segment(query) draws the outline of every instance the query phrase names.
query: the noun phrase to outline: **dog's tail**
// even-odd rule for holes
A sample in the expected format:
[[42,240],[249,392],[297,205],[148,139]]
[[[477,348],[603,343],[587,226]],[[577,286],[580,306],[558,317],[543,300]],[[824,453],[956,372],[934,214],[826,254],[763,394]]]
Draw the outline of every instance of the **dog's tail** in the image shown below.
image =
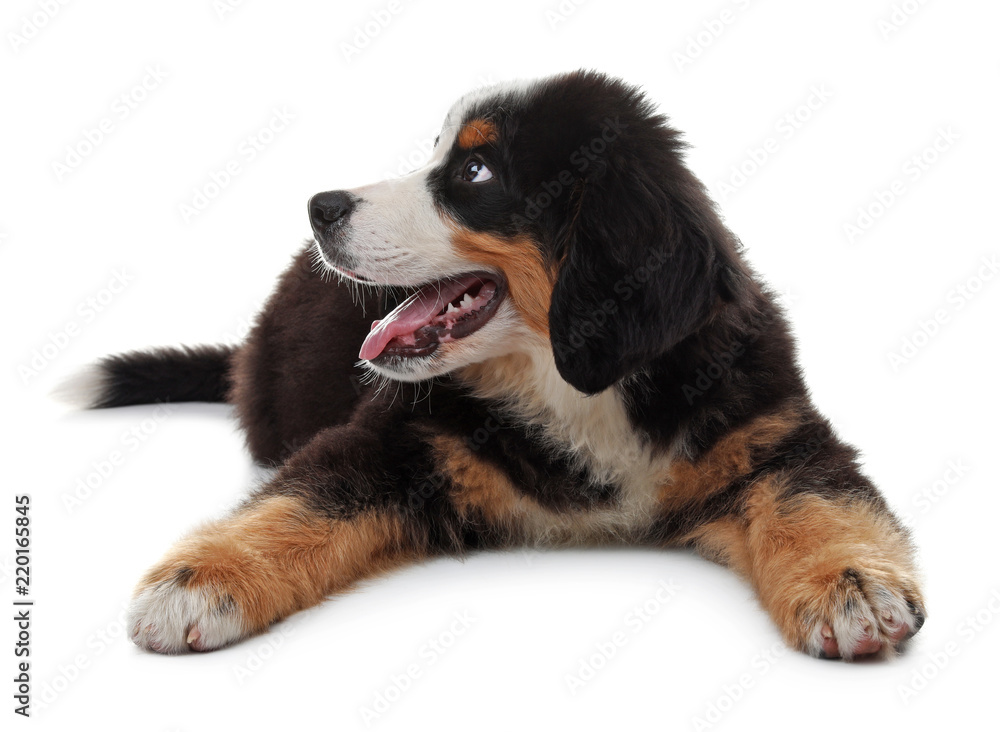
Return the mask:
[[84,409],[107,408],[161,402],[225,402],[231,385],[230,372],[232,357],[236,350],[235,346],[210,346],[158,348],[146,351],[135,351],[106,357],[72,377],[55,390],[53,395],[63,401]]

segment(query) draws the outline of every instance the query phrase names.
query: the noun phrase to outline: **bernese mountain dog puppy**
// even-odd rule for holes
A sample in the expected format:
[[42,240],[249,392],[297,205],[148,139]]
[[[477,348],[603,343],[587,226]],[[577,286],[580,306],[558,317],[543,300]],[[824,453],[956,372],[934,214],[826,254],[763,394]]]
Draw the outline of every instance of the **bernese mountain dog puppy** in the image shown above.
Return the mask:
[[212,650],[234,642],[375,575],[432,557],[528,546],[628,545],[693,548],[747,578],[789,645],[819,657],[891,656],[922,626],[924,612],[910,537],[844,443],[810,402],[783,312],[744,260],[738,239],[723,225],[704,188],[683,163],[683,141],[639,89],[599,73],[579,71],[527,83],[502,84],[467,94],[449,110],[429,162],[415,173],[355,189],[317,193],[307,205],[314,238],[292,262],[244,345],[168,349],[111,356],[90,372],[88,407],[107,407],[161,401],[216,401],[234,404],[254,460],[277,467],[272,477],[229,515],[180,540],[142,579],[132,601],[129,632],[138,646],[165,653]]

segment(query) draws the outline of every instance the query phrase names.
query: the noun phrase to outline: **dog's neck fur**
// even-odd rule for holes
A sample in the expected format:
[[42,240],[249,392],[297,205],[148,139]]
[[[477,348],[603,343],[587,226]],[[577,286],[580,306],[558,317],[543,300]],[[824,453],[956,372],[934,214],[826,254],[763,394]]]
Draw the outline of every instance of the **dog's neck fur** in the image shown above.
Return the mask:
[[624,401],[618,390],[611,388],[593,396],[584,395],[566,382],[559,374],[548,341],[528,344],[526,349],[463,368],[457,374],[460,381],[470,388],[475,396],[494,402],[510,415],[534,428],[553,448],[579,461],[579,467],[585,467],[595,481],[622,484],[649,472],[653,457],[647,440],[635,428],[629,419]]

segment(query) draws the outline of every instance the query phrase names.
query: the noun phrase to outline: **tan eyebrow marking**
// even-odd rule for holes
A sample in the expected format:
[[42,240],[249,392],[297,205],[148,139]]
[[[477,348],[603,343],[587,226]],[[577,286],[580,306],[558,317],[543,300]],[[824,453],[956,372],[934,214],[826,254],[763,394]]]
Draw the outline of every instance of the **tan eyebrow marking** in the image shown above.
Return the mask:
[[461,129],[457,138],[459,147],[463,149],[468,149],[480,145],[494,142],[498,139],[499,135],[495,125],[491,121],[481,118],[477,118],[466,123]]

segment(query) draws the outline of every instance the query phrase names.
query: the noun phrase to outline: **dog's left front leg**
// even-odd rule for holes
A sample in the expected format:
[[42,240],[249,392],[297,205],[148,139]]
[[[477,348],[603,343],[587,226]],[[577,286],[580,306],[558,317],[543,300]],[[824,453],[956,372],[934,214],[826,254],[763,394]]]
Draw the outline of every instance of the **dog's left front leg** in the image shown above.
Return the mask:
[[795,485],[785,477],[765,476],[747,489],[740,510],[699,527],[687,537],[688,542],[707,555],[730,566],[748,578],[790,645],[818,657],[849,659],[869,655],[891,655],[921,628],[925,613],[908,533],[891,513],[882,498],[855,473],[853,485],[827,486],[826,493],[805,487]]
[[271,483],[225,519],[208,524],[181,540],[146,574],[135,591],[130,612],[131,638],[142,647],[164,653],[213,650],[265,629],[272,624],[366,578],[442,550],[431,538],[441,527],[430,526],[426,500],[420,513],[408,510],[403,479],[386,471],[379,444],[351,445],[327,429],[291,459]]

